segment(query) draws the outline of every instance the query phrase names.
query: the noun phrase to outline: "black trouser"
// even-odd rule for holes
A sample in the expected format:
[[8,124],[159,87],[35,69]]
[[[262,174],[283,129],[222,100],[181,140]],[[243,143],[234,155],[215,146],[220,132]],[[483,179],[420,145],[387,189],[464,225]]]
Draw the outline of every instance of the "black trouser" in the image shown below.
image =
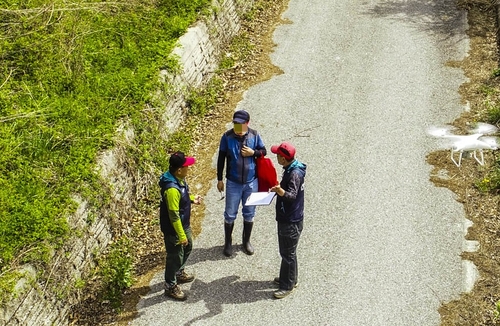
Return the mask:
[[303,227],[303,221],[294,223],[290,223],[278,222],[278,234],[279,250],[281,257],[281,262],[279,279],[280,281],[279,288],[285,290],[292,290],[297,282],[298,273],[297,252],[298,243]]
[[188,240],[188,245],[185,247],[179,244],[176,245],[178,239],[176,235],[164,234],[164,239],[167,256],[166,257],[165,278],[165,282],[170,285],[177,284],[176,273],[184,269],[187,260],[192,250],[193,246],[191,229],[187,227],[184,231]]

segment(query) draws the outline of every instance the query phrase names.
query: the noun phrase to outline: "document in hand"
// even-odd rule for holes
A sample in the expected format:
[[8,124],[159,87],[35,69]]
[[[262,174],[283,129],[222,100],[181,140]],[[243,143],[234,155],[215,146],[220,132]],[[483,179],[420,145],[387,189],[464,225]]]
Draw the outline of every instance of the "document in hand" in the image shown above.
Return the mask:
[[275,192],[253,192],[248,198],[245,204],[245,206],[269,205],[272,201],[276,194]]

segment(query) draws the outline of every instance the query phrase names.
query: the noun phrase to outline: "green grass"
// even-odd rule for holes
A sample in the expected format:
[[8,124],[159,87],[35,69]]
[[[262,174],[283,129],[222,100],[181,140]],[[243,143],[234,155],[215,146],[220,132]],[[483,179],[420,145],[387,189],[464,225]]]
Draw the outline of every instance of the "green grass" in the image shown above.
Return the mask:
[[[5,275],[13,260],[23,252],[30,252],[15,260],[19,263],[35,260],[47,261],[47,250],[63,243],[69,231],[66,217],[76,209],[70,197],[75,193],[80,193],[97,206],[106,199],[100,179],[95,171],[96,155],[101,151],[113,146],[113,137],[119,122],[123,120],[130,121],[138,132],[151,128],[144,118],[142,111],[146,105],[157,106],[151,95],[158,86],[159,69],[178,70],[176,61],[170,54],[179,36],[210,7],[210,0],[183,0],[104,2],[94,1],[68,2],[60,0],[49,1],[35,0],[27,1],[0,1],[0,111],[0,238],[0,276]],[[138,168],[149,162],[164,164],[165,151],[153,151],[149,143],[155,141],[154,136],[138,136],[136,150]]]
[[[492,73],[489,80],[486,80],[484,85],[481,88],[481,92],[484,97],[483,103],[484,107],[484,112],[482,115],[482,121],[498,126],[500,122],[500,96],[498,83],[500,74],[499,69],[495,69]],[[480,179],[475,182],[476,187],[483,193],[489,193],[498,194],[500,191],[500,159],[498,155],[494,155],[495,161],[484,173],[484,174]]]
[[105,293],[104,298],[110,301],[114,308],[119,308],[121,305],[121,300],[122,290],[131,286],[133,282],[133,250],[132,241],[124,236],[117,242],[111,245],[109,254],[104,259],[100,261],[100,275],[102,278],[105,285]]

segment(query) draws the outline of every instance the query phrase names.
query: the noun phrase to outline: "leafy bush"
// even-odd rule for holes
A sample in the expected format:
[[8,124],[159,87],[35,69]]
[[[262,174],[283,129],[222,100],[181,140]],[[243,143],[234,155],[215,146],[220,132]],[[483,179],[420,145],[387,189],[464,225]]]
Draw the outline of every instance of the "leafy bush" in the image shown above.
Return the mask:
[[496,163],[491,169],[484,177],[476,182],[476,187],[481,191],[486,193],[487,192],[493,192],[497,193],[500,189],[500,161],[497,160]]
[[50,242],[53,246],[61,243],[68,234],[67,215],[74,211],[71,194],[79,192],[91,197],[99,198],[99,180],[94,170],[96,153],[113,145],[112,138],[119,120],[125,118],[139,125],[143,107],[152,101],[151,95],[156,88],[159,69],[175,69],[175,60],[169,57],[177,39],[198,16],[200,12],[210,6],[210,0],[178,0],[106,2],[94,1],[68,2],[61,0],[46,1],[38,0],[0,0],[0,98],[0,217],[0,272],[4,269],[20,251],[27,246],[39,247],[42,254],[45,250],[40,244]]
[[111,302],[115,308],[121,304],[121,296],[122,290],[131,286],[133,282],[133,261],[131,252],[132,248],[131,243],[125,236],[117,242],[111,245],[110,251],[104,260],[101,261],[102,266],[100,272],[106,290],[105,298]]

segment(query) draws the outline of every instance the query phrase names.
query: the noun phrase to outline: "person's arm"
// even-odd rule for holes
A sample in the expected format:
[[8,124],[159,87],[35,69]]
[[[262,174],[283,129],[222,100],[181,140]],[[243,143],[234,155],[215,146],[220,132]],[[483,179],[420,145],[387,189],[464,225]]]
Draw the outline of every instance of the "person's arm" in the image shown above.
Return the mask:
[[287,185],[286,186],[286,190],[282,188],[281,188],[280,184],[270,189],[270,191],[276,192],[279,196],[283,197],[283,200],[287,201],[291,201],[295,200],[300,189],[301,179],[299,175],[295,173],[291,173],[290,179]]
[[193,195],[191,194],[189,195],[191,203],[197,204],[197,205],[201,204],[201,203],[203,199],[201,195]]
[[187,243],[187,237],[183,228],[179,210],[179,206],[181,195],[178,189],[174,188],[169,188],[166,192],[166,196],[168,204],[168,211],[169,219],[179,239],[178,243],[183,244]]
[[223,174],[226,158],[227,157],[228,145],[227,137],[226,133],[224,133],[221,138],[219,146],[219,149],[217,163],[217,180],[222,182],[223,178]]
[[217,164],[217,179],[218,181],[222,181],[223,179],[223,174],[226,158],[227,153],[228,152],[219,150]]
[[249,147],[245,145],[242,148],[242,149],[241,153],[243,157],[252,157],[256,159],[260,157],[265,156],[267,152],[262,140],[258,134],[257,134],[255,138],[255,143],[254,148]]
[[217,188],[219,192],[223,192],[224,190],[223,174],[226,157],[226,152],[224,151],[219,151],[219,154],[217,162],[217,180],[218,180],[217,184]]
[[290,178],[287,189],[284,194],[283,198],[288,201],[292,201],[296,199],[297,195],[300,190],[301,179],[299,175],[296,173],[292,173],[290,177]]
[[267,154],[267,151],[264,144],[262,139],[258,133],[257,135],[256,144],[256,148],[254,151],[254,157],[257,158],[264,156]]
[[263,148],[254,150],[254,157],[257,158],[264,156],[267,154],[266,148],[264,146]]

